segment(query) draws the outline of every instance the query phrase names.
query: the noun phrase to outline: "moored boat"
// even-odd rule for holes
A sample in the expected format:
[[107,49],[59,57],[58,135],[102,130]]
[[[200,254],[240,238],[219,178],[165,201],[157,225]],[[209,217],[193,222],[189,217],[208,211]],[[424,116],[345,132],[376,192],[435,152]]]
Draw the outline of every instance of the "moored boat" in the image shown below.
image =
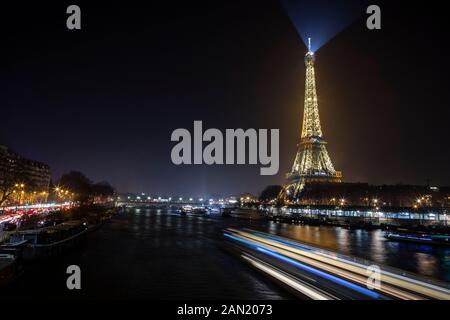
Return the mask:
[[188,213],[192,213],[193,209],[192,206],[188,205],[184,205],[186,206],[182,206],[180,210],[180,215],[187,215]]
[[389,232],[385,234],[385,238],[389,240],[396,241],[401,241],[417,243],[423,244],[436,245],[450,246],[450,235],[426,234],[428,233],[413,233],[393,232]]
[[14,232],[10,237],[10,241],[3,246],[5,248],[16,248],[17,250],[21,250],[21,256],[26,261],[34,260],[42,258],[51,257],[59,254],[68,249],[73,247],[82,241],[87,231],[87,224],[80,221],[70,221],[54,226],[45,228],[28,230]]
[[232,209],[230,208],[222,208],[221,211],[221,216],[224,217],[231,217]]
[[0,250],[0,288],[6,285],[17,278],[22,274],[22,268],[18,257],[14,253],[14,249],[9,252],[6,250]]

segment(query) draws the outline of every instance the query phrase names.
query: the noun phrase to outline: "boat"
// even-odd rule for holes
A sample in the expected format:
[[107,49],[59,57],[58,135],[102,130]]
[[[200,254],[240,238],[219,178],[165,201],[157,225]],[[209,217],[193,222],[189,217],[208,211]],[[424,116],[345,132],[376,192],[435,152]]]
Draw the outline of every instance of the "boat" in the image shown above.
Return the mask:
[[221,216],[224,217],[231,217],[232,209],[233,208],[222,208],[221,212]]
[[433,245],[437,245],[450,246],[450,235],[429,234],[425,233],[411,233],[393,232],[389,232],[385,234],[385,238],[389,240],[396,241],[401,241],[417,243],[424,244]]
[[208,214],[213,215],[217,215],[221,213],[221,208],[218,206],[210,206],[206,207],[206,209],[208,213]]
[[7,251],[9,250],[0,250],[0,288],[8,284],[13,281],[17,278],[23,273],[22,266],[19,261],[19,258],[15,254],[14,250]]
[[189,214],[196,215],[203,215],[208,213],[208,212],[206,208],[202,206],[197,206],[185,205],[183,206],[182,206],[180,211],[180,215],[185,215]]
[[86,223],[81,221],[69,221],[58,225],[44,228],[20,231],[15,232],[11,234],[9,242],[3,245],[2,248],[13,248],[21,251],[21,256],[24,261],[28,261],[55,256],[80,243],[84,238],[87,232],[88,228]]
[[192,213],[195,214],[201,214],[199,215],[207,214],[208,212],[208,211],[205,207],[201,206],[196,206],[192,208],[194,209],[193,210]]
[[192,213],[193,209],[192,206],[188,205],[184,205],[186,206],[182,206],[180,211],[180,215],[185,215],[189,213]]

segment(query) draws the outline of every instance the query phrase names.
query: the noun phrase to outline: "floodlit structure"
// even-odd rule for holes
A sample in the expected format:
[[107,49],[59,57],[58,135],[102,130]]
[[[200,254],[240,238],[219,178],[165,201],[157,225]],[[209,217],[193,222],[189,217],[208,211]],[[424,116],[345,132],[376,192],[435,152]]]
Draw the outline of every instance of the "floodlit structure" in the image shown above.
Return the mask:
[[315,72],[314,68],[315,58],[314,52],[311,51],[310,38],[309,40],[309,49],[305,57],[306,73],[304,112],[301,137],[294,163],[291,172],[287,174],[287,178],[288,182],[283,191],[285,197],[292,199],[296,199],[306,183],[311,182],[341,182],[342,178],[342,173],[335,170],[327,151],[326,146],[327,144],[323,137],[319,115],[318,101],[315,80]]

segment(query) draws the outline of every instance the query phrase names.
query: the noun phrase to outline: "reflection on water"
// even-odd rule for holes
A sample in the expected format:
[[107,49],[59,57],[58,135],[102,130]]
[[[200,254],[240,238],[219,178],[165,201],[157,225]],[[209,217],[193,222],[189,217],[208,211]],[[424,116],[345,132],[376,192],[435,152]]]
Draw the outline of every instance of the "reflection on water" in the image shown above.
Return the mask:
[[[230,220],[222,219],[215,220],[207,217],[195,216],[181,216],[174,213],[148,209],[136,209],[120,213],[100,229],[88,235],[86,244],[51,261],[26,266],[25,274],[6,289],[0,291],[0,298],[4,296],[17,299],[38,297],[50,299],[55,298],[82,298],[187,299],[289,299],[293,297],[244,264],[234,256],[222,249],[223,242],[222,231]],[[66,287],[66,267],[73,264],[80,266],[82,273],[82,291],[69,291]]]
[[[263,221],[204,216],[181,216],[173,212],[147,209],[134,209],[118,214],[111,221],[95,232],[88,234],[87,244],[50,262],[28,265],[23,276],[4,291],[0,290],[0,298],[4,292],[9,297],[75,298],[80,297],[93,298],[184,299],[282,299],[291,297],[264,277],[254,271],[223,249],[223,229],[230,227],[246,227],[272,233],[346,254],[361,257],[372,261],[443,280],[450,281],[449,249],[419,245],[386,241],[381,231],[350,230],[333,227],[301,226]],[[66,286],[66,267],[72,264],[80,265],[83,276],[81,292],[67,291]]]
[[321,247],[327,249],[336,251],[343,254],[355,256],[381,264],[403,269],[412,272],[446,281],[450,281],[450,249],[443,247],[389,241],[384,238],[382,230],[367,231],[358,229],[354,230],[339,227],[294,225],[290,224],[271,222],[269,221],[265,231],[282,236]]

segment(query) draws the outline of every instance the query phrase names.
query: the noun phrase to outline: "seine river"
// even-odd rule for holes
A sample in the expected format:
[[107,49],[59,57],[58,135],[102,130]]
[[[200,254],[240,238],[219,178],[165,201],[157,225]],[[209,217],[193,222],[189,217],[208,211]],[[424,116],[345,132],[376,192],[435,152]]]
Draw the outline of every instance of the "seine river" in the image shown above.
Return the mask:
[[[337,227],[302,226],[270,222],[208,216],[181,216],[174,212],[152,209],[130,209],[116,215],[112,220],[98,230],[88,235],[86,243],[78,248],[50,261],[25,265],[24,275],[6,288],[0,289],[0,295],[12,298],[108,298],[154,299],[289,299],[293,297],[225,251],[222,230],[228,227],[248,227],[283,236],[349,255],[371,260],[380,265],[387,265],[443,281],[450,281],[450,250],[446,248],[386,241],[381,231],[349,230]],[[80,265],[82,276],[82,289],[70,291],[66,288],[66,268],[70,265]]]

